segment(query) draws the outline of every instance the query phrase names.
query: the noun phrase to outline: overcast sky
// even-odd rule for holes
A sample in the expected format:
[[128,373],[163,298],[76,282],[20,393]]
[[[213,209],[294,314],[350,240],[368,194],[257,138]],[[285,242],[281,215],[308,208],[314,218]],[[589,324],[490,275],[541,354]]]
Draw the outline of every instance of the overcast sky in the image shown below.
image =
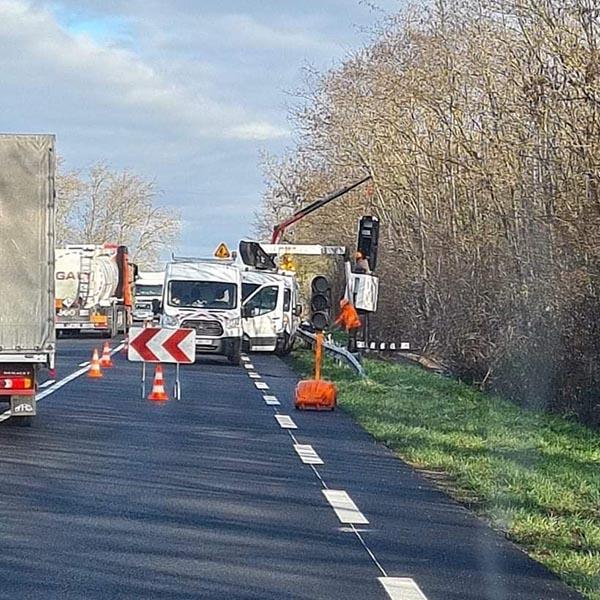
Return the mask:
[[[162,193],[160,202],[181,208],[184,224],[179,253],[200,256],[211,252],[221,240],[234,245],[242,237],[250,234],[253,214],[259,206],[263,183],[259,163],[260,150],[279,154],[292,143],[287,117],[288,93],[302,85],[304,65],[310,64],[324,71],[369,40],[364,30],[380,17],[366,3],[353,0],[0,0],[0,74],[2,84],[0,132],[48,132],[57,134],[57,145],[69,168],[83,168],[101,159],[115,168],[130,168],[146,177],[155,178]],[[396,9],[399,0],[374,0],[385,11]]]

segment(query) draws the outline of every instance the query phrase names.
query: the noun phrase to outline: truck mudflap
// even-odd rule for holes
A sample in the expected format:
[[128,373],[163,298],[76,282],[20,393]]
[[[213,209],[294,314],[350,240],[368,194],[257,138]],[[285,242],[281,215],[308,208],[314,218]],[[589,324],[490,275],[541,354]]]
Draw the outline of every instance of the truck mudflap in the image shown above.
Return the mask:
[[10,403],[10,413],[12,417],[29,417],[37,415],[36,398],[33,394],[29,396],[11,396]]

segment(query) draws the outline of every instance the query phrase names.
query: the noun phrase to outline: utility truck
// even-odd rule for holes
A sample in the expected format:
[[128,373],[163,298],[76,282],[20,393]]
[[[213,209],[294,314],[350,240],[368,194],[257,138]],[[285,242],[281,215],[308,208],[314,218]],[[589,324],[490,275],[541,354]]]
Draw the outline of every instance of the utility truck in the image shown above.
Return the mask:
[[215,259],[173,258],[173,262],[167,263],[163,291],[161,326],[166,327],[194,328],[196,332],[196,354],[225,355],[232,364],[238,365],[240,360],[242,337],[241,311],[242,301],[242,279],[240,270],[231,260]]
[[17,424],[29,424],[36,413],[36,394],[39,371],[43,368],[53,369],[55,357],[54,270],[55,148],[54,135],[0,135],[0,401],[9,402],[11,415]]
[[97,332],[107,337],[113,337],[120,332],[125,333],[131,324],[134,301],[134,285],[137,269],[129,260],[127,246],[112,244],[85,244],[83,245],[72,245],[56,250],[56,326],[58,331]]
[[250,351],[275,352],[282,355],[289,353],[292,349],[297,329],[300,323],[301,308],[299,304],[299,290],[296,277],[292,274],[288,274],[276,271],[272,272],[260,271],[247,266],[242,266],[243,305],[242,309],[244,342]]
[[151,321],[158,315],[160,303],[162,299],[163,286],[165,275],[164,271],[158,271],[154,272],[146,271],[139,271],[135,284],[135,307],[133,313],[133,320],[138,322]]

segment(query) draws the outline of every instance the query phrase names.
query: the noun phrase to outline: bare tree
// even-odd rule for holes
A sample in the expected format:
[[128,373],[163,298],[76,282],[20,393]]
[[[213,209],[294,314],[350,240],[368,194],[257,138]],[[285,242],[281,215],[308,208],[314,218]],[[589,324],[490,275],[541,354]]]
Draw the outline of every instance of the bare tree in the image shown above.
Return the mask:
[[127,170],[119,172],[113,171],[105,163],[98,163],[90,168],[85,178],[75,172],[63,174],[59,177],[57,186],[58,190],[59,239],[61,243],[116,243],[128,246],[134,260],[142,267],[154,267],[159,260],[161,251],[171,247],[178,237],[181,226],[180,216],[173,208],[156,205],[157,192],[155,183]]

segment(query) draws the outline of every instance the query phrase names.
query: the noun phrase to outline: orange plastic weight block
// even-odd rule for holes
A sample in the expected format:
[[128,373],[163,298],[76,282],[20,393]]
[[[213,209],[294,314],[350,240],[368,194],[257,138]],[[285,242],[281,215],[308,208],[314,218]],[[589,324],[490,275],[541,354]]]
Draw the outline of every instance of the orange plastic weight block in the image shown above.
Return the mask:
[[297,385],[295,391],[295,399],[294,401],[296,409],[331,410],[335,410],[337,395],[337,389],[334,383],[323,380],[313,380],[301,380]]

